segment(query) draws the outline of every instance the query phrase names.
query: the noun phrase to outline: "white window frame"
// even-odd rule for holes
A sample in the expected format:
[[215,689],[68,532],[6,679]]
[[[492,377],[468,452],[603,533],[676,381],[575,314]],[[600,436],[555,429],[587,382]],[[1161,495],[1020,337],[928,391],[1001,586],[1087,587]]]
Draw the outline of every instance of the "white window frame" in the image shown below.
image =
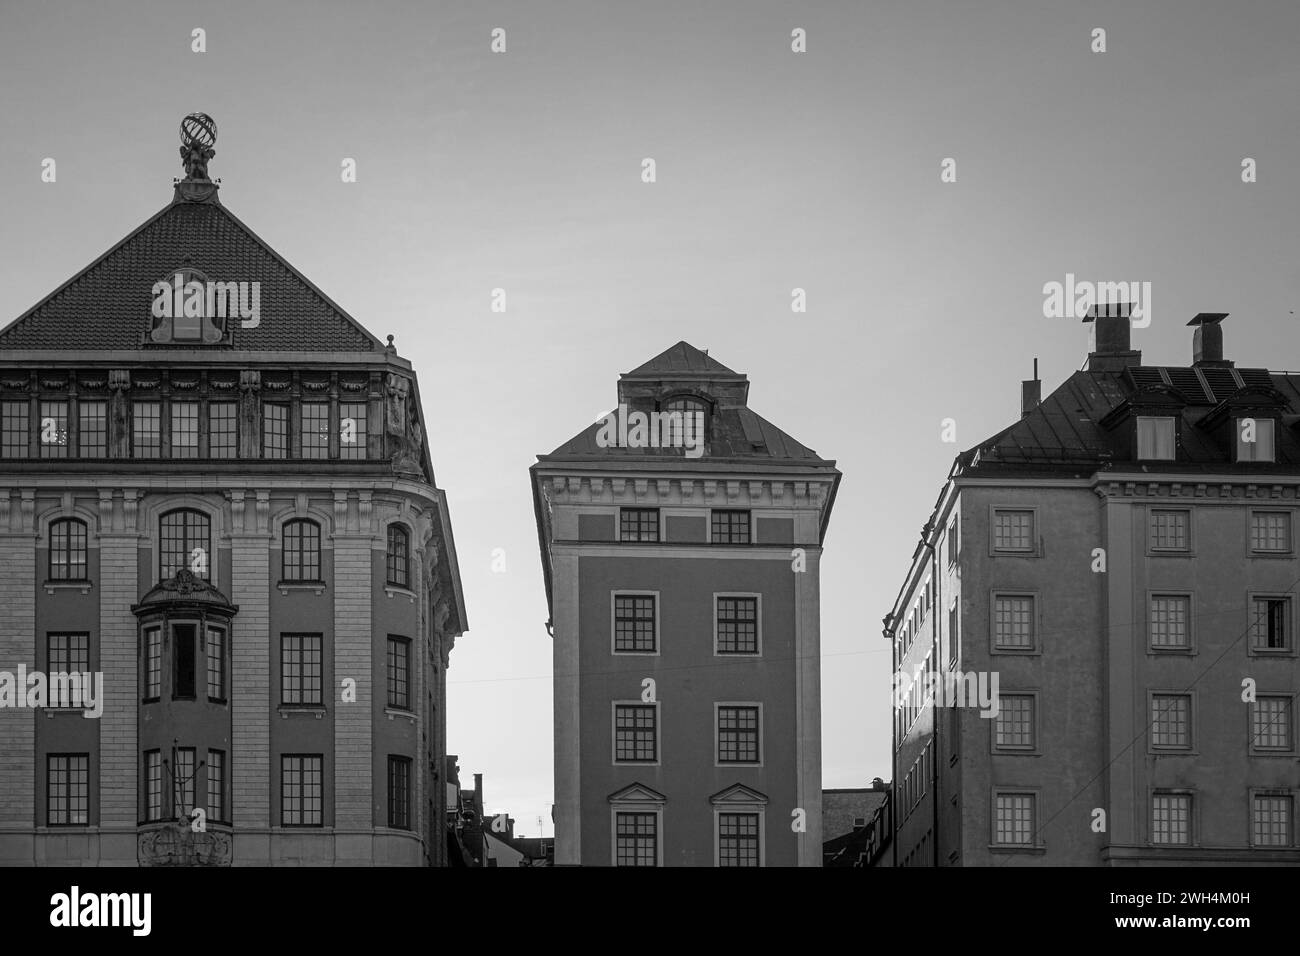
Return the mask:
[[[763,609],[762,594],[758,592],[739,592],[726,591],[722,592],[713,592],[712,604],[713,610],[713,657],[726,659],[730,658],[751,659],[761,658],[763,654]],[[720,652],[719,647],[718,618],[718,602],[720,598],[756,598],[756,642],[757,650],[753,652]]]

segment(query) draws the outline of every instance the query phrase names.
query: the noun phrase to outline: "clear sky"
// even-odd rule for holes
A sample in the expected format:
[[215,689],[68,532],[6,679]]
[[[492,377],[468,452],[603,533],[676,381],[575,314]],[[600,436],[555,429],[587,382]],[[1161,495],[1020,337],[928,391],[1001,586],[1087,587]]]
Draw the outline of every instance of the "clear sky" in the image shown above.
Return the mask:
[[[0,0],[0,325],[26,310],[170,200],[181,116],[203,110],[221,127],[210,174],[223,179],[222,202],[377,336],[390,334],[418,371],[437,479],[449,498],[471,628],[455,649],[449,674],[449,750],[460,755],[463,780],[484,772],[488,810],[510,812],[529,836],[551,806],[551,651],[527,467],[614,404],[616,377],[683,338],[751,378],[751,406],[845,472],[826,543],[822,584],[824,785],[847,788],[889,774],[889,654],[879,630],[954,455],[1012,422],[1035,356],[1048,393],[1086,357],[1086,326],[1043,316],[1043,284],[1066,279],[1151,281],[1153,323],[1133,338],[1153,363],[1191,362],[1191,315],[1225,311],[1225,353],[1241,365],[1296,366],[1300,304],[1300,4],[1292,0],[1050,0],[888,3],[749,0],[622,2],[87,2]],[[57,159],[57,183],[40,182],[43,158]],[[343,158],[357,160],[358,183],[341,183]],[[807,53],[791,53],[790,31],[807,30]],[[492,289],[506,289],[507,313],[490,312]],[[1258,182],[1241,182],[1242,158],[1256,159]],[[206,29],[207,53],[190,52],[193,28]],[[790,312],[794,287],[806,289],[808,312]],[[506,53],[489,52],[494,27],[506,30]],[[941,420],[956,419],[956,444],[941,442]],[[656,160],[657,183],[641,182],[641,160]],[[1106,53],[1090,52],[1094,27],[1106,29]],[[943,159],[956,160],[956,183],[939,181]],[[495,548],[506,552],[505,573],[491,571]]]

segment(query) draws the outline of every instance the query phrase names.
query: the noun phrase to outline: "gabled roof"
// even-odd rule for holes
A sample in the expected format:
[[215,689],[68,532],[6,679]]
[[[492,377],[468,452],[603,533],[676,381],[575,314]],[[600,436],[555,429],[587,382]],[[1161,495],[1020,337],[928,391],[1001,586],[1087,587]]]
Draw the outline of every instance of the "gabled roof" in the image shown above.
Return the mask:
[[684,341],[680,341],[674,345],[622,377],[627,378],[658,378],[666,375],[671,376],[681,373],[705,373],[711,375],[741,376],[735,372],[713,359],[705,352]]
[[[287,262],[214,198],[188,202],[178,189],[173,201],[58,289],[0,331],[0,350],[116,350],[141,348],[150,327],[153,283],[184,267],[201,271],[212,281],[260,281],[260,325],[250,329],[233,320],[233,349],[265,351],[297,351],[382,352],[385,346]],[[206,346],[217,355],[223,346]]]

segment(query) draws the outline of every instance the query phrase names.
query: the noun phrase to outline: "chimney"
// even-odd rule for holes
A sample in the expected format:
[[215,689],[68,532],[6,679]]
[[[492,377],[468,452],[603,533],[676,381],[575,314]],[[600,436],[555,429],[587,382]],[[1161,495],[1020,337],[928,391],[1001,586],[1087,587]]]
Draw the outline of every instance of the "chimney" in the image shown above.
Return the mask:
[[1088,370],[1093,371],[1119,371],[1126,367],[1140,366],[1141,362],[1141,352],[1130,348],[1130,318],[1132,303],[1108,303],[1094,305],[1082,322],[1094,324],[1094,346],[1088,360]]
[[1034,358],[1034,376],[1032,380],[1022,381],[1022,419],[1041,403],[1041,382],[1038,376],[1038,359]]
[[1199,313],[1186,324],[1195,327],[1193,342],[1193,365],[1200,368],[1211,367],[1231,368],[1234,363],[1223,358],[1223,335],[1220,323],[1227,317],[1228,313]]

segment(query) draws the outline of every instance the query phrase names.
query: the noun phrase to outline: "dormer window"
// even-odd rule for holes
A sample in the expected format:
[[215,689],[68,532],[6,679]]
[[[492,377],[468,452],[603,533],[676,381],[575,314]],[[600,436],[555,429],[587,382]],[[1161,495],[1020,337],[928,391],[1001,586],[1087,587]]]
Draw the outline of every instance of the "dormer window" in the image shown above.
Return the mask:
[[661,412],[681,414],[681,433],[683,446],[690,448],[705,440],[707,435],[708,415],[709,404],[701,399],[689,396],[678,396],[664,401],[661,406]]
[[1171,417],[1141,417],[1137,417],[1137,456],[1139,460],[1158,460],[1171,461],[1175,459],[1175,419]]
[[1236,462],[1275,462],[1274,421],[1270,418],[1238,418],[1235,423],[1236,449]]

